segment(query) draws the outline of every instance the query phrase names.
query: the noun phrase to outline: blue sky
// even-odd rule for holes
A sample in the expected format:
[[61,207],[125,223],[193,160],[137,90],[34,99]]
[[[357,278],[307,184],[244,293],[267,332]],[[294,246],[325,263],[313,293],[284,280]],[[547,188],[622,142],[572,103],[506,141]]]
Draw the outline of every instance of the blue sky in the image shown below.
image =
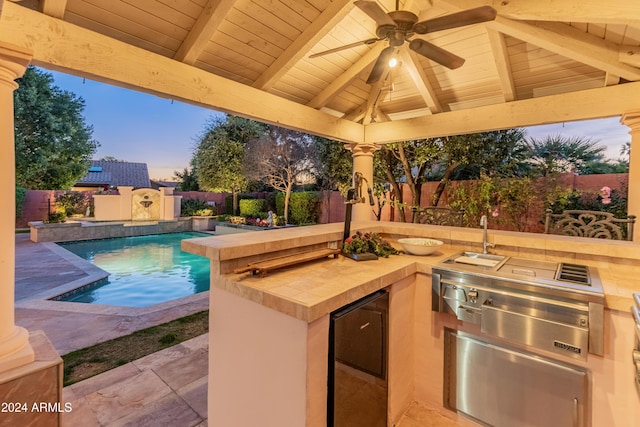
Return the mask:
[[[101,144],[93,158],[99,159],[108,155],[124,161],[147,163],[151,179],[172,179],[174,170],[182,171],[189,164],[198,135],[202,132],[208,120],[219,113],[215,111],[130,90],[100,83],[61,73],[45,70],[53,75],[55,86],[74,93],[85,100],[85,114],[86,123],[94,127],[93,137]],[[592,139],[607,147],[605,154],[608,158],[618,159],[621,146],[630,139],[627,127],[620,124],[618,117],[588,121],[561,123],[527,128],[527,136],[541,139],[549,135],[559,134],[570,137],[579,136]]]
[[86,124],[94,126],[93,138],[101,144],[93,158],[98,159],[109,156],[125,161],[147,163],[151,179],[171,179],[175,170],[181,171],[189,165],[197,138],[210,118],[221,113],[180,102],[93,81],[61,73],[44,70],[53,75],[55,85],[61,89],[69,91],[84,99],[85,103],[84,115]]

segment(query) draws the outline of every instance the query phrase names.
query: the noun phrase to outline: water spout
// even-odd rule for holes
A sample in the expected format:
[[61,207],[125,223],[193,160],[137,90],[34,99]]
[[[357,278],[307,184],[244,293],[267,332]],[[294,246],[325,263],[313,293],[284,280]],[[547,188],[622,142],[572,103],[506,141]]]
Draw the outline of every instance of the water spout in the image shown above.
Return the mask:
[[491,247],[495,247],[495,244],[491,243],[488,242],[488,232],[487,228],[488,224],[487,216],[483,215],[481,218],[480,222],[480,226],[483,227],[483,239],[482,246],[483,244],[483,249],[482,253],[484,254],[488,254],[488,248]]

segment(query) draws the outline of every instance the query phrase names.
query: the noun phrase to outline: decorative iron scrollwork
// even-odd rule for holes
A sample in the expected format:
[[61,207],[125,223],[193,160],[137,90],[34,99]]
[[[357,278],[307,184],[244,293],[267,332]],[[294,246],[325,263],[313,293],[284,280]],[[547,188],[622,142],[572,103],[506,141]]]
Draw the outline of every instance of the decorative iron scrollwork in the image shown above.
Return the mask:
[[627,240],[631,241],[633,238],[633,229],[635,221],[635,215],[630,215],[625,219],[615,218],[613,214],[608,212],[581,210],[566,210],[559,214],[553,214],[551,210],[547,210],[545,221],[545,233],[550,234],[557,234],[581,237],[621,240]]

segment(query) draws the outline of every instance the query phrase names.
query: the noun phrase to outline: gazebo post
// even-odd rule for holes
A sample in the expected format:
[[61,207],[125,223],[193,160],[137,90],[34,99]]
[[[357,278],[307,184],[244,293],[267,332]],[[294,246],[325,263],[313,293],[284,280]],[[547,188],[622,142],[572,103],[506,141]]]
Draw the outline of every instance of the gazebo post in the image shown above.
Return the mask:
[[0,417],[3,425],[45,425],[54,427],[61,425],[62,413],[62,391],[63,375],[62,360],[42,331],[30,332],[15,324],[15,161],[14,106],[13,92],[18,86],[15,80],[23,75],[32,57],[32,53],[27,49],[0,42],[0,182],[4,189],[4,205],[0,213],[0,402],[15,405],[4,408]]
[[[640,216],[640,150],[640,127],[640,110],[623,114],[620,121],[631,129],[629,133],[631,136],[631,147],[636,147],[635,156],[630,151],[629,160],[628,188],[627,201],[627,211],[629,215],[633,215]],[[635,233],[633,238],[634,242],[640,242],[640,233]]]
[[0,169],[0,181],[4,188],[4,207],[0,212],[0,348],[0,373],[34,361],[34,353],[29,342],[28,332],[23,328],[16,326],[14,322],[15,242],[15,156],[14,123],[13,92],[18,86],[14,80],[22,76],[31,59],[31,53],[25,49],[0,42],[0,161],[2,165]]
[[[365,181],[362,188],[365,193],[367,191],[367,187],[373,189],[373,158],[374,152],[378,149],[375,144],[367,143],[347,143],[344,147],[351,152],[353,157],[353,174],[360,173]],[[353,205],[353,221],[367,221],[373,219],[371,207],[368,202],[367,196],[365,194],[365,203],[357,203]]]

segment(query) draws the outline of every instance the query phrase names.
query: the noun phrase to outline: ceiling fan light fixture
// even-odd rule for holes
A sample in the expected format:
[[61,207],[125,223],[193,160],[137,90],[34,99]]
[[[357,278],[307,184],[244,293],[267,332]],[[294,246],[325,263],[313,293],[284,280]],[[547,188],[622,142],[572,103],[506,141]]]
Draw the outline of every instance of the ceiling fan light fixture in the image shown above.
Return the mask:
[[387,13],[376,1],[358,0],[353,4],[375,21],[377,25],[376,32],[377,37],[341,46],[311,55],[310,58],[316,57],[362,45],[368,45],[381,41],[385,41],[389,44],[379,55],[366,82],[370,84],[377,83],[389,68],[399,64],[394,56],[394,50],[409,42],[409,49],[426,58],[450,69],[460,68],[465,63],[464,59],[425,40],[412,38],[415,34],[419,35],[491,21],[496,18],[497,11],[490,6],[482,6],[457,12],[418,22],[418,16],[412,12],[405,10],[399,10],[399,0],[396,0],[396,10]]

